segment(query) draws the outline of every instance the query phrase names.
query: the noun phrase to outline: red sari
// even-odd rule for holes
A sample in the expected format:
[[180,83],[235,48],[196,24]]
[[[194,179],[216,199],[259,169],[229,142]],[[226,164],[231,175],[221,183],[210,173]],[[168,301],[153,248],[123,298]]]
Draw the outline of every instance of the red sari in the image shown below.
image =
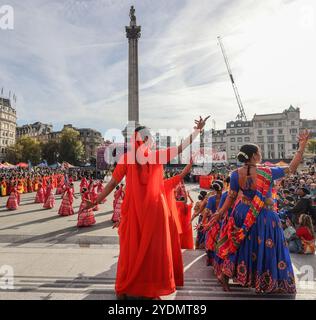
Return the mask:
[[59,209],[58,214],[62,216],[66,216],[73,215],[74,213],[73,205],[74,199],[74,193],[72,188],[68,187],[67,188],[64,192],[62,199],[62,202]]
[[93,210],[91,209],[86,209],[86,201],[92,201],[90,192],[88,191],[86,191],[86,192],[82,194],[82,201],[79,209],[78,216],[77,226],[78,228],[83,227],[88,227],[95,224],[96,222]]
[[120,220],[121,212],[121,207],[124,197],[124,193],[123,188],[121,185],[119,189],[115,191],[114,195],[113,206],[113,214],[111,220],[114,223],[118,222]]
[[10,195],[7,201],[7,202],[6,206],[8,210],[17,210],[20,203],[20,196],[18,192],[16,187],[15,186],[12,190]]
[[37,194],[36,193],[35,203],[44,203],[45,201],[45,191],[41,183],[39,183]]
[[164,180],[165,191],[166,195],[167,203],[170,211],[169,216],[169,221],[170,231],[172,250],[173,264],[174,274],[176,286],[184,286],[184,276],[183,261],[181,249],[181,244],[180,235],[182,232],[181,224],[179,220],[177,209],[175,194],[175,189],[181,180],[180,175]]
[[194,245],[193,234],[191,219],[192,204],[189,204],[189,205],[182,201],[178,201],[176,202],[179,216],[179,219],[181,223],[182,230],[182,234],[180,235],[181,243],[181,248],[184,249],[194,249]]
[[[118,184],[126,175],[126,186],[125,195],[121,210],[121,218],[119,228],[120,250],[118,262],[116,282],[115,290],[118,295],[139,296],[152,298],[172,294],[175,290],[175,285],[169,224],[169,211],[164,191],[163,168],[162,164],[130,164],[126,159],[135,157],[135,150],[144,149],[144,144],[140,141],[135,142],[135,137],[132,137],[132,150],[123,156],[116,167],[112,176]],[[148,158],[152,159],[158,155],[158,152],[152,152],[148,151]],[[172,158],[176,156],[176,148],[173,148],[169,151],[174,154]],[[166,150],[160,150],[159,153],[166,153]]]

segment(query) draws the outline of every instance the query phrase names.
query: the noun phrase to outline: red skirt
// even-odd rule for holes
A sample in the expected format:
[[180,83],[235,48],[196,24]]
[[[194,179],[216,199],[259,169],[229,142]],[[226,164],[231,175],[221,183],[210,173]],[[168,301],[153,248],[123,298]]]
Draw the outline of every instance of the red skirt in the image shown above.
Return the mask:
[[90,209],[82,209],[84,210],[80,210],[78,214],[78,218],[77,227],[88,227],[96,223],[96,222],[93,211]]
[[47,200],[44,204],[43,207],[46,209],[50,209],[54,208],[55,204],[55,198],[53,194],[50,194]]
[[17,210],[18,208],[18,198],[15,196],[17,195],[11,194],[8,199],[7,202],[6,206],[8,210]]
[[36,203],[44,203],[45,201],[45,196],[43,190],[42,191],[38,191],[36,195],[35,202]]
[[66,199],[63,199],[61,205],[59,209],[58,214],[62,216],[66,216],[73,215],[74,213],[73,207],[68,198],[64,198]]

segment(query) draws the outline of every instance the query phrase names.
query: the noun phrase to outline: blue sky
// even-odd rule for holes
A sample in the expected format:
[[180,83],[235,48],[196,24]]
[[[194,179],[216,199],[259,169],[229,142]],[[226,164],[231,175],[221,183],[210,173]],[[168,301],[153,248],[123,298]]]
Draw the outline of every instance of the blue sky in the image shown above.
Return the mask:
[[104,133],[109,128],[123,128],[127,119],[127,41],[124,28],[129,22],[129,6],[135,5],[137,21],[142,27],[142,35],[139,43],[140,101],[141,122],[154,129],[173,128],[191,128],[195,116],[212,114],[218,128],[224,127],[226,122],[234,119],[238,112],[237,104],[231,87],[222,55],[216,37],[221,34],[248,118],[255,113],[281,112],[291,104],[300,107],[304,118],[315,118],[316,92],[314,78],[316,67],[316,5],[314,0],[264,0],[172,0],[168,1],[138,0],[131,1],[125,0],[0,0],[0,5],[9,4],[14,8],[14,30],[0,30],[0,87],[4,87],[6,94],[10,89],[18,95],[17,111],[19,124],[41,121],[53,124],[57,130],[65,123],[71,123],[78,127],[93,127]]

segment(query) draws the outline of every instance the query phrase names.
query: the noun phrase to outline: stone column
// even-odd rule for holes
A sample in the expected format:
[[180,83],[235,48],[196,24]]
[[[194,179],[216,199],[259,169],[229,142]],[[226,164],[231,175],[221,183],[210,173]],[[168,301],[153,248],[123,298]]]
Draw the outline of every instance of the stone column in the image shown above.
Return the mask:
[[126,27],[126,36],[128,40],[129,44],[128,63],[128,127],[137,126],[139,125],[139,91],[138,68],[138,40],[141,35],[141,27],[136,25],[136,20],[134,7],[132,6],[130,10],[130,25]]

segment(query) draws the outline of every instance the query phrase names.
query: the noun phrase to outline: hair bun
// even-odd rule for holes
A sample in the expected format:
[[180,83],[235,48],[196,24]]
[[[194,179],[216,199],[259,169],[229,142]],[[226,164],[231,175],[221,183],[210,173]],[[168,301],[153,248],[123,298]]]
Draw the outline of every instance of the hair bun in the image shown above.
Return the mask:
[[239,162],[246,163],[249,159],[249,158],[246,153],[242,152],[240,152],[237,154],[237,158]]

